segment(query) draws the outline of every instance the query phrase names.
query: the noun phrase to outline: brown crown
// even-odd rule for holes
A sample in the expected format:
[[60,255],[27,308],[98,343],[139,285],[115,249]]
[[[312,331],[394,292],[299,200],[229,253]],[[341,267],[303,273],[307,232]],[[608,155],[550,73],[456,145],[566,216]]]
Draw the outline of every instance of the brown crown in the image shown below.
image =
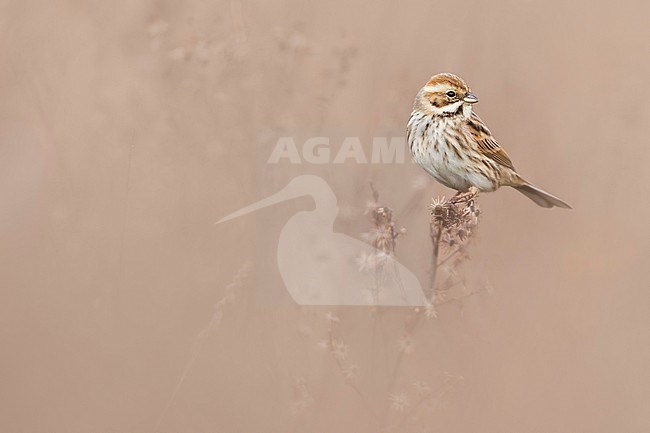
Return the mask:
[[468,92],[469,88],[463,79],[453,74],[449,73],[441,73],[436,75],[435,75],[427,82],[426,86],[435,86],[441,84],[445,84],[451,87],[459,89],[464,92]]

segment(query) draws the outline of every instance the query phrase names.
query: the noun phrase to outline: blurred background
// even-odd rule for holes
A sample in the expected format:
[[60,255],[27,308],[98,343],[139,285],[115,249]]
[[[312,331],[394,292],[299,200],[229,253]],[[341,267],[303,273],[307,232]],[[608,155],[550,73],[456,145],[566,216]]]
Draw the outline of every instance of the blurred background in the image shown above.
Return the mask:
[[[0,2],[0,348],[0,430],[14,433],[375,432],[646,432],[650,430],[650,231],[648,227],[650,56],[647,2],[481,1],[346,2],[229,0],[79,2],[78,0]],[[278,137],[331,136],[334,150],[346,136],[358,137],[369,152],[372,136],[402,137],[416,91],[434,74],[446,70],[464,77],[481,101],[476,108],[525,176],[573,205],[575,211],[543,210],[511,189],[480,197],[483,214],[471,261],[464,267],[474,283],[495,289],[439,309],[437,318],[426,319],[414,335],[403,335],[412,309],[299,307],[283,292],[272,252],[284,222],[296,212],[313,209],[313,201],[304,197],[220,226],[214,221],[279,189],[297,174],[319,174],[336,193],[340,210],[334,229],[357,238],[371,226],[364,213],[372,180],[382,203],[394,209],[398,225],[408,229],[397,245],[397,255],[425,281],[431,252],[427,222],[430,197],[451,194],[411,164],[265,164]]]

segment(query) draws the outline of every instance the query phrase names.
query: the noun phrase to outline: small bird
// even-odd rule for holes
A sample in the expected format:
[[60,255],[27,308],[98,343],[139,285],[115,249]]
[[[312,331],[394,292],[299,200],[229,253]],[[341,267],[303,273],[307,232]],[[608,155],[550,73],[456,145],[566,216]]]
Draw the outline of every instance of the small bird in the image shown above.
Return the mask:
[[473,105],[479,101],[462,78],[450,73],[443,73],[433,76],[417,94],[407,128],[407,141],[414,160],[440,183],[463,194],[473,187],[480,192],[494,191],[502,186],[512,186],[540,206],[547,208],[558,207],[571,209],[570,205],[527,181],[518,174],[511,160],[484,123],[472,110]]

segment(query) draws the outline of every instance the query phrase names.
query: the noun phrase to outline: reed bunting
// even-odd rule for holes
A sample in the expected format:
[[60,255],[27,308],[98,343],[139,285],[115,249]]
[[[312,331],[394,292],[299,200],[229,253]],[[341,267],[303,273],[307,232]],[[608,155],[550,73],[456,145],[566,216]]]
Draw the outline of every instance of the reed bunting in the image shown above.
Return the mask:
[[502,186],[511,186],[521,192],[540,206],[550,208],[555,206],[570,209],[570,205],[527,181],[518,174],[510,158],[497,142],[485,124],[471,109],[478,100],[461,77],[448,73],[442,73],[432,77],[417,94],[407,128],[407,141],[414,160],[440,183],[461,193],[465,192],[474,187],[481,192],[493,191]]

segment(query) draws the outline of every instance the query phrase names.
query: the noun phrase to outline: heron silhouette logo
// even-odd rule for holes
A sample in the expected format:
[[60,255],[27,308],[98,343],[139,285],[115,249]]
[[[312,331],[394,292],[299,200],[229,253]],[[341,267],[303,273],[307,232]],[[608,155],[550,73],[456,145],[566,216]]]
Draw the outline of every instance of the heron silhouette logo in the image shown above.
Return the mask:
[[315,210],[297,212],[286,222],[281,231],[277,248],[277,263],[280,274],[286,288],[295,302],[300,305],[409,306],[424,306],[428,303],[419,281],[411,271],[391,257],[386,259],[380,269],[364,270],[359,267],[359,258],[366,254],[384,254],[371,245],[350,236],[334,232],[334,222],[338,213],[337,198],[329,185],[323,178],[313,175],[300,175],[291,180],[286,187],[274,194],[222,218],[217,224],[240,217],[254,211],[301,196],[311,196],[315,202]]

